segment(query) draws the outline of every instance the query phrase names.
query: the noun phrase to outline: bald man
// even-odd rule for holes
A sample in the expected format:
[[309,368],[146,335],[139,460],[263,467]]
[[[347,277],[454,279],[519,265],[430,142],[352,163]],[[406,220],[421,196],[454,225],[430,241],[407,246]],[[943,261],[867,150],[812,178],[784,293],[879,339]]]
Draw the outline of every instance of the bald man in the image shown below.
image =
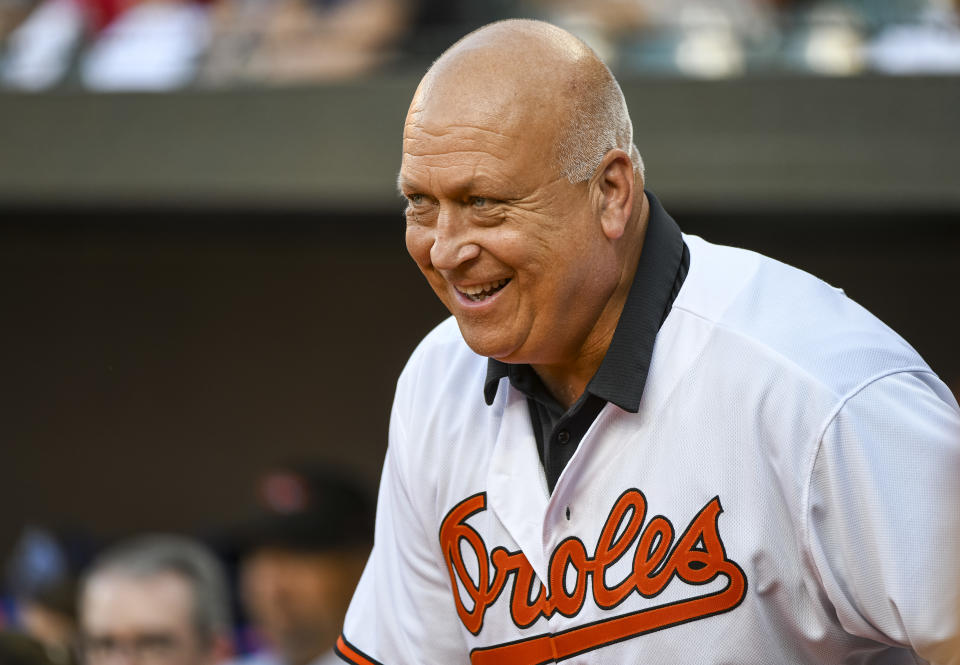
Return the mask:
[[417,90],[406,118],[399,186],[407,201],[406,248],[452,316],[429,334],[412,355],[398,383],[380,492],[374,549],[353,599],[337,649],[344,661],[362,665],[602,663],[799,664],[956,662],[954,614],[960,544],[960,410],[947,389],[909,345],[839,291],[804,273],[764,257],[684,235],[644,185],[644,174],[623,95],[610,72],[589,48],[567,33],[541,22],[509,21],[487,26],[459,41],[432,66]]

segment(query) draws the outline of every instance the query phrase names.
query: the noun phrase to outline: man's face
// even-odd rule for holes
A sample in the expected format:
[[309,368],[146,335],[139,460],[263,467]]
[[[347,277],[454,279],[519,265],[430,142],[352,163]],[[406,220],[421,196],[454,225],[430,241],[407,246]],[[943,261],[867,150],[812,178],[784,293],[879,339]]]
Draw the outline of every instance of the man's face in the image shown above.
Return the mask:
[[331,649],[342,628],[343,619],[364,562],[364,557],[331,552],[303,552],[278,548],[264,548],[254,552],[244,560],[241,570],[241,588],[244,604],[257,628],[290,665],[303,665]]
[[81,599],[80,614],[86,665],[210,665],[215,659],[210,645],[202,644],[192,624],[193,596],[188,581],[175,573],[162,573],[145,577],[138,577],[117,573],[106,572],[91,578]]
[[597,207],[587,183],[572,184],[560,176],[554,159],[558,124],[547,105],[536,118],[507,105],[486,104],[480,95],[458,95],[435,90],[416,97],[405,127],[399,186],[407,200],[406,247],[438,296],[456,318],[466,343],[477,353],[504,361],[549,364],[579,355],[618,276],[609,274],[613,255],[597,220]]

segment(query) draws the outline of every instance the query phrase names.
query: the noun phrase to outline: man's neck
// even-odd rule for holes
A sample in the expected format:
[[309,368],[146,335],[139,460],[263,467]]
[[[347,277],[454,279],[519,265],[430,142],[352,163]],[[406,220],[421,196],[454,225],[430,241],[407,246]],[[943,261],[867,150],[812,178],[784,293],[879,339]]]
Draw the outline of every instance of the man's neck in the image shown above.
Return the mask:
[[569,409],[585,391],[589,382],[599,367],[610,341],[594,353],[579,356],[574,363],[561,365],[531,365],[534,370],[540,378],[546,388],[565,409]]
[[636,220],[633,233],[634,241],[627,243],[618,283],[588,336],[566,362],[550,364],[531,364],[547,389],[561,405],[568,409],[578,400],[599,368],[608,350],[632,285],[642,250],[649,217],[649,204],[642,194],[642,204]]

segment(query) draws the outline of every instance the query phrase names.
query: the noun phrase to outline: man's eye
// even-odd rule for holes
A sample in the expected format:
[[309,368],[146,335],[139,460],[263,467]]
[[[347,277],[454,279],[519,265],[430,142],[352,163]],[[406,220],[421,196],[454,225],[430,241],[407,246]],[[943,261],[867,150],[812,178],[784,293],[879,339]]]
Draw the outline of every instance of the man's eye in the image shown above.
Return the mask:
[[135,648],[142,654],[164,654],[174,650],[176,643],[176,639],[172,636],[160,634],[148,635],[143,636],[137,640]]
[[425,195],[416,193],[408,196],[408,199],[412,205],[419,205],[423,203],[425,199]]
[[485,207],[488,203],[488,199],[484,197],[472,197],[470,201],[471,205],[476,208],[481,208]]

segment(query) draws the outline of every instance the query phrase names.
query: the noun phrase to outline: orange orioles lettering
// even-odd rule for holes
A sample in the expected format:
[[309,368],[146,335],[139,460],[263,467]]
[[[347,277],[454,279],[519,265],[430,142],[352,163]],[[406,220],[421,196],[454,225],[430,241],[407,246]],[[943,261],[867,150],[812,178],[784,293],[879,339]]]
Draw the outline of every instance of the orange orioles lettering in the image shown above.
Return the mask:
[[[722,510],[718,496],[707,503],[675,542],[673,525],[663,516],[654,516],[645,524],[647,509],[646,499],[638,489],[629,489],[620,496],[605,522],[592,557],[579,539],[572,537],[560,542],[550,558],[547,583],[542,585],[535,599],[530,600],[536,581],[532,568],[523,553],[496,546],[489,554],[480,534],[466,522],[472,516],[486,509],[486,493],[476,494],[461,501],[445,516],[439,534],[458,614],[465,627],[476,636],[481,631],[486,611],[496,602],[511,576],[514,580],[509,602],[512,620],[520,629],[529,627],[541,617],[549,618],[557,613],[570,618],[580,612],[589,590],[598,608],[612,610],[635,592],[646,599],[659,595],[675,577],[690,585],[705,585],[723,574],[729,582],[722,590],[597,621],[561,632],[538,635],[496,646],[474,649],[471,654],[472,665],[536,665],[560,660],[616,642],[686,622],[729,611],[739,605],[746,593],[747,581],[743,570],[727,557],[718,529],[718,518]],[[619,583],[608,587],[605,572],[625,555],[636,540],[630,573]],[[479,564],[476,579],[469,574],[461,552],[464,544],[476,556]],[[571,592],[565,583],[571,566],[576,578]],[[462,600],[460,589],[469,597],[471,608]]]

